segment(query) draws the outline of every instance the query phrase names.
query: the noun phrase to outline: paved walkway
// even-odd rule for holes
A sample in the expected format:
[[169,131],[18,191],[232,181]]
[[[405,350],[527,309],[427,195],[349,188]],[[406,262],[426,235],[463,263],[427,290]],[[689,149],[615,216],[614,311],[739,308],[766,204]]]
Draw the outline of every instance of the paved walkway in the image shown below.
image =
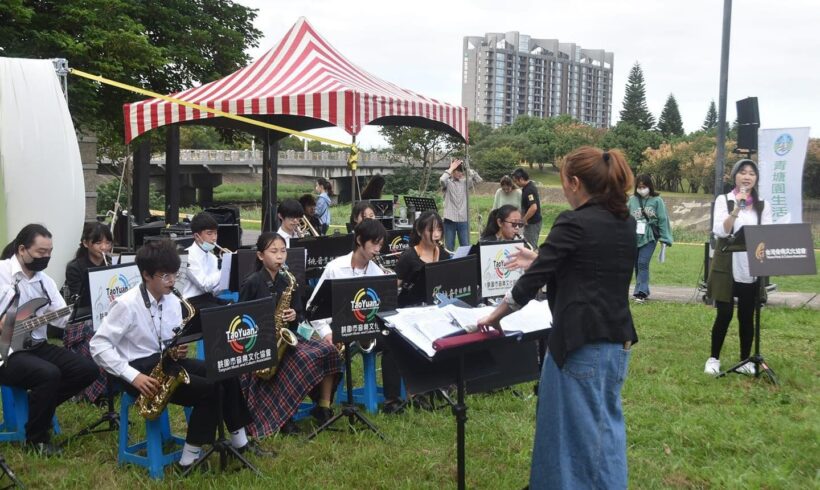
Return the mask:
[[[651,300],[669,301],[683,303],[702,303],[703,292],[698,291],[696,287],[658,286],[652,284],[651,289],[652,293]],[[816,293],[786,292],[775,292],[769,294],[768,304],[774,306],[785,306],[795,308],[804,306],[813,309],[820,310],[820,296]],[[260,232],[255,230],[243,230],[243,244],[248,245],[255,245]]]

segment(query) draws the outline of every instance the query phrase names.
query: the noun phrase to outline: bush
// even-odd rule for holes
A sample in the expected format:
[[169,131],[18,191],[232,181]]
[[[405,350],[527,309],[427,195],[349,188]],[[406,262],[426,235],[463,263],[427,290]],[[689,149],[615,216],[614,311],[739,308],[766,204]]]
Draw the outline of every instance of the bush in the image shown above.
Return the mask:
[[511,148],[506,146],[488,149],[475,156],[475,165],[480,174],[485,181],[498,181],[502,176],[510,174],[519,164],[520,158],[520,154]]
[[396,169],[392,175],[386,177],[385,187],[383,191],[383,195],[388,195],[392,194],[399,195],[406,195],[412,190],[417,191],[421,175],[421,169],[417,167],[404,166]]
[[[97,214],[104,214],[109,211],[114,209],[114,205],[119,187],[120,180],[116,178],[108,182],[97,185]],[[165,204],[165,196],[151,186],[149,192],[149,209],[164,210]],[[128,209],[128,197],[131,191],[130,187],[126,185],[121,189],[119,202],[121,208]]]

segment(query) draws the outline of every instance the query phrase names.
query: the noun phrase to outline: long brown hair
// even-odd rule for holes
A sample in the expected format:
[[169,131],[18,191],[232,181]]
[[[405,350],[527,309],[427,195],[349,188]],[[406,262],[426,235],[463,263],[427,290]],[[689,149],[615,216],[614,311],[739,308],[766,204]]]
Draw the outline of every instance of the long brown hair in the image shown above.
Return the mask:
[[567,155],[561,169],[562,177],[566,179],[577,177],[583,184],[589,196],[617,216],[625,220],[629,215],[627,204],[627,194],[632,190],[634,183],[634,176],[623,155],[619,150],[612,150],[604,151],[600,149],[584,145]]

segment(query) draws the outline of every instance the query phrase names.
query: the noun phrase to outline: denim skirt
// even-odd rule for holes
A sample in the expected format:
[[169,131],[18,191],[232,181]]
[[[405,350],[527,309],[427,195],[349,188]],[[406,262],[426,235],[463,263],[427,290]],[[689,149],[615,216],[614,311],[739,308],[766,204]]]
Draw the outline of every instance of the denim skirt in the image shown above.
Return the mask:
[[539,388],[535,437],[530,478],[530,489],[627,489],[626,433],[621,402],[621,390],[626,377],[631,352],[620,343],[598,342],[585,345],[569,354],[563,368],[559,369],[550,355],[544,360]]

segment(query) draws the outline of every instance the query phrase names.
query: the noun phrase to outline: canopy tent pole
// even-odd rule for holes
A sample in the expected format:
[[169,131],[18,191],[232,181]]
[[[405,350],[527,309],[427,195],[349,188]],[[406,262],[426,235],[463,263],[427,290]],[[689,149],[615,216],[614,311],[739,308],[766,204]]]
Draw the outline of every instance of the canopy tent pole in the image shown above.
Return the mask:
[[[469,160],[469,146],[465,140],[465,154],[464,163],[466,179],[465,186],[465,198],[467,210],[468,234],[468,238],[470,235],[470,228],[471,224],[470,217],[470,187],[473,182]],[[471,241],[471,238],[468,239]],[[480,235],[480,229],[479,232]]]
[[266,129],[263,139],[263,190],[262,231],[268,231],[273,232],[278,228],[277,223],[277,182],[278,154],[279,140],[274,138],[274,132]]
[[180,191],[181,187],[180,170],[180,130],[178,124],[167,125],[166,138],[165,167],[165,221],[166,225],[175,224],[179,222]]
[[151,148],[150,136],[146,135],[139,142],[133,154],[132,201],[132,213],[135,219],[136,226],[144,224],[149,215],[149,184],[150,170]]
[[[351,168],[351,205],[357,201],[357,193],[358,181],[356,175],[356,168]],[[356,141],[356,136],[355,132],[352,136],[352,144],[355,145]],[[361,195],[360,191],[358,195],[360,201]]]

